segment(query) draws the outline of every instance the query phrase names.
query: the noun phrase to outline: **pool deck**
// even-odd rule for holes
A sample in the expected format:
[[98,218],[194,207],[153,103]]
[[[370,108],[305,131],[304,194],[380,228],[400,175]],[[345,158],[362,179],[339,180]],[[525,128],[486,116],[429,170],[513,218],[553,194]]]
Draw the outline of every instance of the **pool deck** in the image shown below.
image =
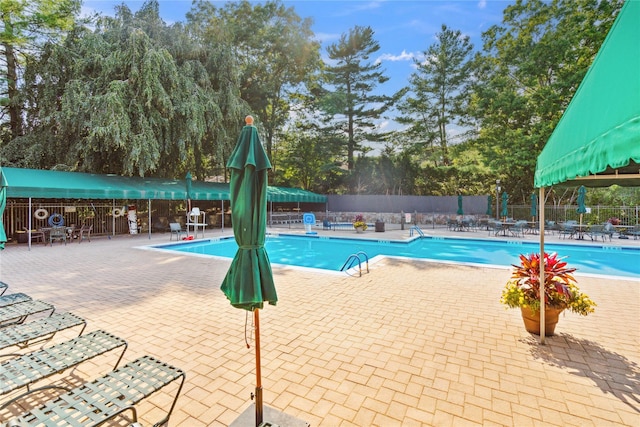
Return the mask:
[[[498,301],[510,270],[392,259],[385,259],[371,265],[370,272],[359,277],[291,268],[273,268],[280,302],[261,311],[262,382],[265,405],[317,426],[640,426],[640,281],[578,276],[579,285],[598,305],[595,313],[585,318],[571,313],[561,316],[555,335],[540,346],[538,337],[526,333],[518,310],[506,310]],[[189,427],[230,425],[250,404],[255,385],[255,354],[245,346],[245,312],[231,307],[219,288],[230,261],[141,250],[140,246],[169,242],[170,233],[164,234],[92,238],[91,242],[45,245],[9,245],[0,254],[0,279],[10,285],[8,292],[23,292],[56,305],[58,311],[70,311],[89,320],[87,330],[102,329],[126,339],[129,345],[124,362],[148,353],[187,371],[187,381],[168,425]],[[109,371],[117,356],[108,354],[86,362],[76,369],[42,382],[78,384]],[[139,405],[142,425],[149,426],[162,417],[174,388],[167,388]],[[385,233],[317,230],[320,235],[359,237],[392,240],[409,238],[409,231],[387,226]],[[486,231],[458,232],[423,227],[424,234],[493,239]],[[53,396],[52,391],[38,393],[20,404],[27,408]],[[14,403],[0,412],[0,421],[23,410]],[[605,244],[640,246],[640,240],[614,240]],[[206,238],[231,234],[231,229],[206,231]],[[304,233],[303,228],[270,228],[271,232]],[[69,331],[54,337],[54,343],[73,335]],[[566,240],[548,234],[548,242]],[[527,235],[524,240],[537,241],[539,236]]]

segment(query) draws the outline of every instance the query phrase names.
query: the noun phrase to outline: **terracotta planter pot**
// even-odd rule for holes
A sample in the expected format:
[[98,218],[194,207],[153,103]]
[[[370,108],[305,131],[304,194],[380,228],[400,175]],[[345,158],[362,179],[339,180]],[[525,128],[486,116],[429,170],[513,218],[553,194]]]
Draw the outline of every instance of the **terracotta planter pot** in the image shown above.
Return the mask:
[[[520,307],[526,331],[540,336],[540,312],[534,312],[528,307]],[[558,322],[560,313],[565,309],[559,309],[548,307],[545,308],[545,336],[550,336],[554,335],[555,327]]]

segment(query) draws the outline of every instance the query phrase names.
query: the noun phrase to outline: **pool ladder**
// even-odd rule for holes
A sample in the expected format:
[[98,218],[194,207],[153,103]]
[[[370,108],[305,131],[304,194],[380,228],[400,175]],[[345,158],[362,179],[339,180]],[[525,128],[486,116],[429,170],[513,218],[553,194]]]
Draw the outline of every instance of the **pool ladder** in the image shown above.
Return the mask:
[[419,235],[424,237],[424,233],[423,232],[420,228],[416,226],[412,226],[410,229],[410,237],[412,237],[414,233],[414,231]]
[[349,256],[339,271],[344,271],[352,268],[357,261],[359,273],[360,278],[362,275],[362,269],[361,265],[362,261],[361,255],[363,257],[366,263],[366,272],[369,273],[369,257],[365,252],[361,251],[354,254],[349,255]]

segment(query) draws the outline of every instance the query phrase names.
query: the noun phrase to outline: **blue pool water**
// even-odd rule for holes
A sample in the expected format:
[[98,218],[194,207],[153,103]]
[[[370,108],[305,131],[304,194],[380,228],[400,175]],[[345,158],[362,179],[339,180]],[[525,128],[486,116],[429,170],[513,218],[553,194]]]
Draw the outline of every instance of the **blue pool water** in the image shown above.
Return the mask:
[[[508,266],[519,263],[518,255],[539,252],[538,243],[521,242],[517,241],[511,242],[469,239],[454,239],[435,237],[423,237],[409,242],[342,238],[332,238],[320,236],[277,235],[279,236],[267,236],[265,247],[272,263],[339,271],[350,255],[362,251],[370,258],[381,255],[487,265]],[[640,248],[599,245],[545,244],[545,252],[556,252],[567,260],[569,265],[578,269],[577,273],[617,276],[640,278]],[[231,238],[204,240],[155,246],[153,248],[197,254],[233,258],[237,249],[235,239]]]

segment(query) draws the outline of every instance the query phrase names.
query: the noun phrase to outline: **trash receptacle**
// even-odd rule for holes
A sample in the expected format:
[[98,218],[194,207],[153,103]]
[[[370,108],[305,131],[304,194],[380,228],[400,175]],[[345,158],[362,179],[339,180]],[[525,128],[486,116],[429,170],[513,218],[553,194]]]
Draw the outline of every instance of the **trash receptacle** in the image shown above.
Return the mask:
[[382,221],[381,220],[377,220],[375,223],[375,231],[378,232],[384,232],[385,230],[385,223]]
[[19,243],[28,243],[28,233],[25,231],[15,231],[14,238]]

